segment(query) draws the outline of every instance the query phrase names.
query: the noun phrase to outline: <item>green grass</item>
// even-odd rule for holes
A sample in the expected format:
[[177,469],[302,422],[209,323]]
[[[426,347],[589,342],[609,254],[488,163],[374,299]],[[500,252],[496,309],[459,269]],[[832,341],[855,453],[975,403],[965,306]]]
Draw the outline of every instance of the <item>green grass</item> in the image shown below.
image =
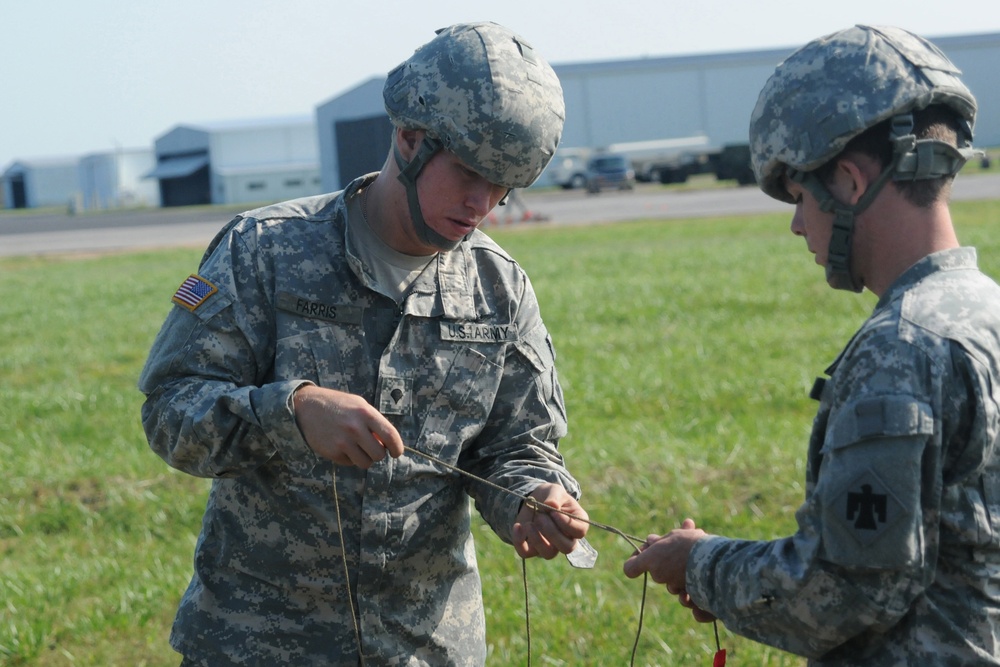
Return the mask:
[[[794,530],[793,512],[802,499],[803,455],[815,405],[805,393],[871,309],[873,297],[829,290],[802,241],[791,236],[783,215],[688,221],[642,221],[602,226],[490,230],[529,272],[557,347],[559,369],[570,417],[570,433],[561,447],[584,488],[584,503],[593,519],[635,535],[667,531],[690,515],[709,531],[749,538],[773,538]],[[172,471],[147,448],[140,426],[136,378],[177,283],[195,267],[201,250],[184,249],[89,258],[17,258],[0,260],[0,631],[0,665],[176,666],[178,659],[166,643],[173,614],[188,579],[207,483]],[[622,538],[594,529],[590,540],[602,554],[594,571],[573,570],[564,560],[528,563],[532,665],[627,665],[637,625],[643,581],[624,579],[620,566],[632,549]],[[487,609],[490,665],[524,665],[527,652],[520,561],[479,523],[476,529]],[[636,665],[710,664],[714,643],[711,626],[695,624],[661,587],[650,587]],[[955,217],[963,242],[978,246],[984,271],[1000,278],[1000,201],[955,204]],[[721,631],[731,665],[802,665],[801,660]]]

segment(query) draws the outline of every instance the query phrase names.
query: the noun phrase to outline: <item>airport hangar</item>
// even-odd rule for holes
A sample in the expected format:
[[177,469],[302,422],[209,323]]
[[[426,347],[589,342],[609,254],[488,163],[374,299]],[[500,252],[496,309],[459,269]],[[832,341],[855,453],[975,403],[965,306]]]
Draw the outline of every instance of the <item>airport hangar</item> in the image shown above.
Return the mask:
[[152,148],[117,148],[113,151],[93,153],[78,157],[29,159],[15,160],[0,175],[0,208],[66,207],[71,212],[132,207],[156,207],[160,204],[157,182],[142,178],[156,163]]
[[[338,190],[357,175],[381,169],[390,146],[391,127],[384,111],[381,93],[385,77],[374,77],[316,107],[315,116],[178,125],[155,140],[154,167],[140,174],[131,166],[149,158],[140,149],[68,159],[15,160],[0,176],[4,205],[10,208],[62,205],[78,200],[84,208],[122,205],[107,198],[105,192],[136,192],[130,203],[170,206],[194,204],[252,204]],[[705,135],[713,147],[745,143],[749,117],[761,87],[778,63],[794,48],[553,65],[564,88],[567,116],[561,146],[592,149],[615,144]],[[963,72],[963,78],[979,99],[980,112],[976,127],[976,146],[1000,147],[1000,33],[931,38]],[[114,156],[116,170],[104,166]],[[153,194],[146,194],[148,185],[156,185]],[[112,174],[99,180],[93,174]],[[122,172],[122,156],[129,158]],[[549,184],[543,176],[538,185]]]
[[180,206],[198,204],[254,204],[264,201],[278,201],[315,194],[321,191],[319,175],[315,119],[309,115],[304,117],[240,120],[201,124],[180,124],[154,140],[156,164],[144,177],[158,180],[162,206]]
[[[777,49],[552,65],[561,80],[566,104],[566,119],[561,146],[594,149],[614,144],[706,135],[712,147],[747,143],[749,120],[759,92],[777,64],[798,47]],[[337,191],[356,176],[381,169],[390,147],[391,126],[383,108],[382,92],[385,77],[374,77],[316,107],[322,191]],[[963,79],[980,102],[974,142],[981,147],[1000,147],[1000,33],[930,38],[963,71]],[[538,185],[547,185],[544,175]]]

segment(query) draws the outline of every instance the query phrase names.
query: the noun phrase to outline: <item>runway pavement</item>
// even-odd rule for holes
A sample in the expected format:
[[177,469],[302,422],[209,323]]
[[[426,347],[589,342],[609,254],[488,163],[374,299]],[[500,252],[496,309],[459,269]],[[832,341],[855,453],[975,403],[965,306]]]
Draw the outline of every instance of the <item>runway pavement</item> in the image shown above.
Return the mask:
[[[205,246],[222,226],[246,207],[193,207],[177,209],[156,209],[70,215],[60,212],[0,211],[0,256],[104,252],[173,246]],[[688,218],[786,212],[791,215],[791,207],[766,196],[754,187],[730,187],[680,190],[653,184],[641,184],[633,191],[604,191],[596,195],[580,191],[523,191],[522,198],[531,213],[546,220],[523,224],[564,225],[608,223],[641,218]],[[955,182],[953,199],[1000,199],[1000,173],[964,174]],[[508,214],[503,207],[494,211],[498,223],[503,224]],[[511,221],[520,222],[521,211],[511,206]]]

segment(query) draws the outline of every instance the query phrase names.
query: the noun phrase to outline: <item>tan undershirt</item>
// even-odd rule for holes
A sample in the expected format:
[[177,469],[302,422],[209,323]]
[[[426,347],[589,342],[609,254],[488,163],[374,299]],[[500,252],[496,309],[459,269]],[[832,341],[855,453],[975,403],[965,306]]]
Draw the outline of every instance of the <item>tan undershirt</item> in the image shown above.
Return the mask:
[[386,295],[392,298],[398,303],[410,285],[435,257],[437,253],[426,256],[414,256],[398,252],[385,243],[369,226],[363,214],[361,203],[364,191],[363,189],[349,201],[348,218],[350,233],[356,240],[356,251],[360,259],[369,269],[376,283]]

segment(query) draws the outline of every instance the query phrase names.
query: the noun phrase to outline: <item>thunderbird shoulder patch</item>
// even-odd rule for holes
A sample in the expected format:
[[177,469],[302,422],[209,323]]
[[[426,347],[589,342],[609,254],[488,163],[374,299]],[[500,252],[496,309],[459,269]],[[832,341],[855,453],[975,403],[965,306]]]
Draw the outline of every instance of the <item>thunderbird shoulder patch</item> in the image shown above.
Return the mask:
[[206,302],[210,297],[218,291],[217,287],[206,280],[197,275],[192,274],[184,281],[173,296],[171,301],[193,312],[200,306]]

